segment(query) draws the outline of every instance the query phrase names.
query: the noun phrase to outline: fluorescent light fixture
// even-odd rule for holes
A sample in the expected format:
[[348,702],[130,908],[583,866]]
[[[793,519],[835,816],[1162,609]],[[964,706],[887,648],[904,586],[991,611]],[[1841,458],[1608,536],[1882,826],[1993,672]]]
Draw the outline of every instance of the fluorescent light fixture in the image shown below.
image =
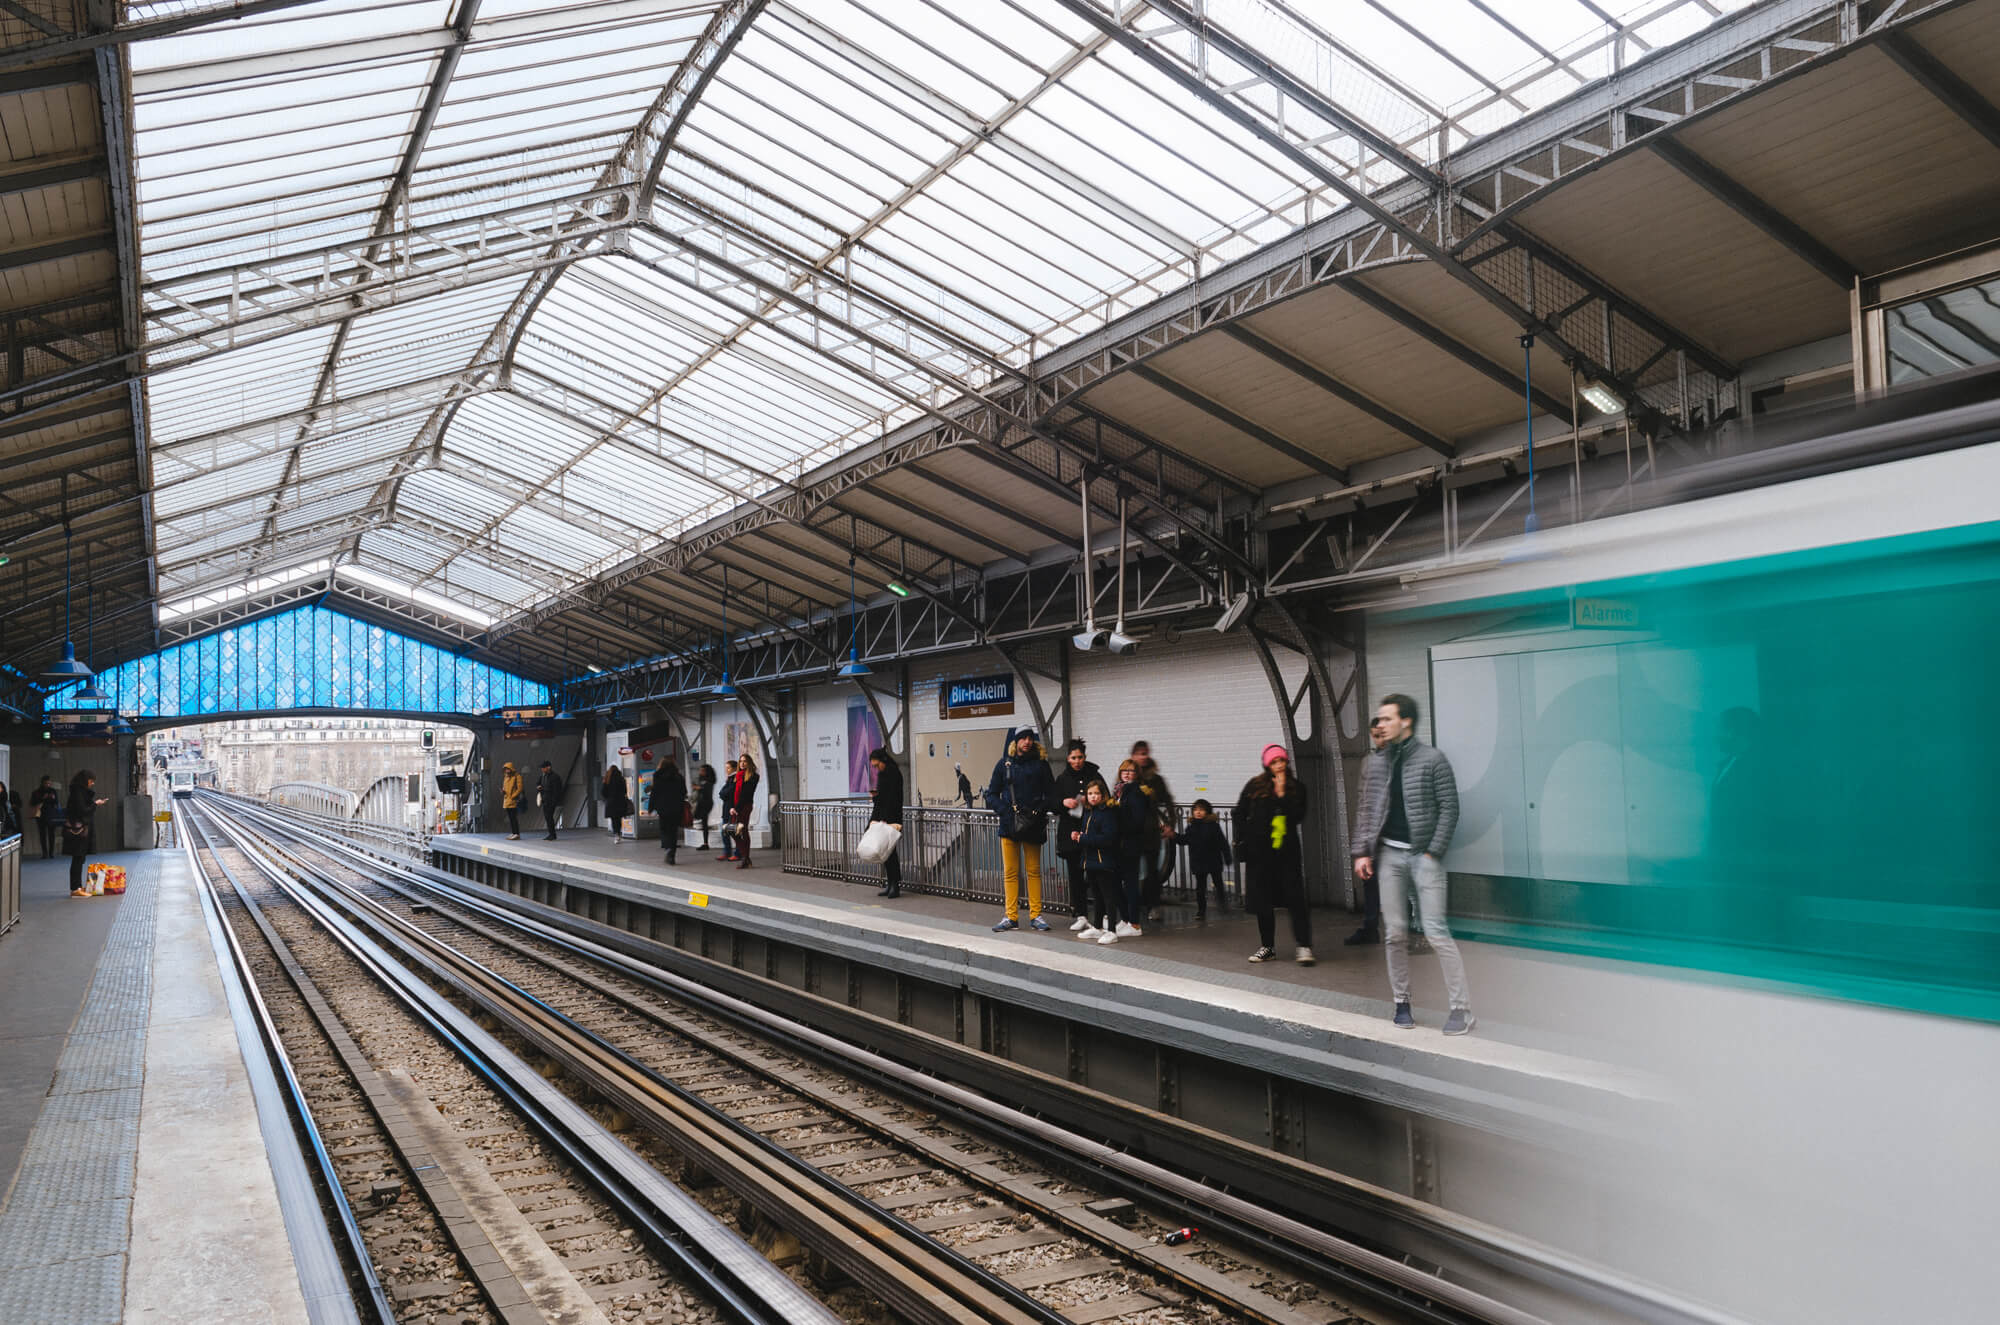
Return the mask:
[[899,581],[891,581],[887,585],[888,590],[897,596],[905,598],[911,596],[911,590]]
[[596,664],[586,664],[588,672],[595,675],[602,674],[604,669]]
[[1600,381],[1586,381],[1580,389],[1583,399],[1602,414],[1611,415],[1622,413],[1626,408],[1626,402],[1615,390]]
[[1251,594],[1247,590],[1237,593],[1213,627],[1217,633],[1225,633],[1234,627],[1248,613],[1252,600]]
[[330,559],[320,559],[293,568],[254,577],[224,588],[195,594],[161,604],[158,618],[162,623],[179,619],[326,573],[331,565]]
[[351,564],[342,564],[335,569],[336,577],[350,580],[363,586],[400,597],[413,604],[483,627],[490,626],[494,620],[492,616],[479,610],[440,595],[408,584],[385,574]]

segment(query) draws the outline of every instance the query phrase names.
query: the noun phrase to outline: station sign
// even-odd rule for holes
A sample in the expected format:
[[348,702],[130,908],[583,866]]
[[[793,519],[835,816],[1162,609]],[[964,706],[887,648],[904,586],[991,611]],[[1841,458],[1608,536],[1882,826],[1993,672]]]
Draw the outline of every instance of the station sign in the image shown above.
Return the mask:
[[500,710],[503,739],[531,739],[551,734],[555,728],[554,711],[550,706],[527,708],[504,708]]
[[116,715],[111,709],[52,710],[46,715],[51,745],[85,746],[112,746],[116,741],[109,727]]
[[1011,715],[1015,712],[1014,678],[1010,673],[990,676],[969,678],[941,682],[939,688],[940,718],[949,720]]

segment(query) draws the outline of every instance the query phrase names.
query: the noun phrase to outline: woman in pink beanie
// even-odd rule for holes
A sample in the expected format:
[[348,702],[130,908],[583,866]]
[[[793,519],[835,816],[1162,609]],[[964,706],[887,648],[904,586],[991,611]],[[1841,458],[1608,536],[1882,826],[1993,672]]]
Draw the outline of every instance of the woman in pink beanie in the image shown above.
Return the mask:
[[1246,784],[1235,811],[1236,851],[1246,868],[1246,907],[1257,916],[1261,947],[1248,959],[1255,964],[1275,958],[1275,909],[1282,904],[1288,911],[1296,946],[1295,959],[1301,965],[1312,965],[1310,917],[1304,893],[1301,837],[1307,806],[1306,792],[1291,770],[1285,747],[1274,743],[1266,746],[1262,754],[1263,772]]

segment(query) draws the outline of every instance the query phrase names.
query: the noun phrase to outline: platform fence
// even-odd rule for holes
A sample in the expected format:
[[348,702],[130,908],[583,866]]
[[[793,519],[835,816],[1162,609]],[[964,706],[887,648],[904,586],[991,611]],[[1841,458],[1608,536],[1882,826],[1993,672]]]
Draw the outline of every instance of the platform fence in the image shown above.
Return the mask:
[[[997,815],[989,810],[934,806],[906,806],[899,858],[904,891],[998,904],[1005,898]],[[880,887],[883,867],[859,859],[854,850],[870,821],[870,804],[860,800],[789,801],[778,806],[783,871]],[[1044,911],[1062,914],[1075,913],[1065,865],[1054,850],[1053,838],[1041,848]],[[1184,849],[1167,845],[1169,867],[1162,881],[1162,905],[1194,905],[1193,879]],[[1231,865],[1222,877],[1225,906],[1242,906],[1241,866]],[[1230,807],[1217,807],[1217,815],[1226,839],[1232,830]],[[1176,806],[1177,821],[1185,825],[1189,806]]]

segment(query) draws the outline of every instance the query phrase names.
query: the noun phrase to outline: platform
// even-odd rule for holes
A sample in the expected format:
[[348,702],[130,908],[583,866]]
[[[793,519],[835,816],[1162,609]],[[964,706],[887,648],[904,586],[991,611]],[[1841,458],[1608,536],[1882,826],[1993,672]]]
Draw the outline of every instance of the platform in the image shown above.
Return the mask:
[[[602,831],[573,833],[554,843],[479,834],[433,838],[433,852],[470,857],[757,932],[766,936],[1064,1018],[1071,1018],[1455,1122],[1548,1141],[1553,1132],[1621,1133],[1659,1102],[1660,1086],[1644,1071],[1599,1061],[1583,1039],[1511,1016],[1513,979],[1501,973],[1512,954],[1465,948],[1480,1025],[1471,1037],[1444,1038],[1442,982],[1434,958],[1414,958],[1419,1029],[1405,1032],[1391,1025],[1383,949],[1342,945],[1354,918],[1331,910],[1314,915],[1317,966],[1246,962],[1257,943],[1254,918],[1233,910],[1196,923],[1191,907],[1169,908],[1168,921],[1114,946],[1080,942],[1064,929],[991,933],[1000,911],[990,905],[908,893],[893,902],[879,898],[873,886],[781,873],[775,856],[745,872],[686,847],[670,870],[657,843],[614,842]],[[1280,953],[1290,954],[1289,931],[1279,915]]]
[[74,900],[68,895],[66,859],[23,861],[24,923],[0,941],[0,1004],[6,1011],[0,1075],[0,1318],[11,1325],[205,1321],[303,1322],[307,1319],[239,1048],[188,863],[178,850],[105,854],[129,872],[125,896]]

